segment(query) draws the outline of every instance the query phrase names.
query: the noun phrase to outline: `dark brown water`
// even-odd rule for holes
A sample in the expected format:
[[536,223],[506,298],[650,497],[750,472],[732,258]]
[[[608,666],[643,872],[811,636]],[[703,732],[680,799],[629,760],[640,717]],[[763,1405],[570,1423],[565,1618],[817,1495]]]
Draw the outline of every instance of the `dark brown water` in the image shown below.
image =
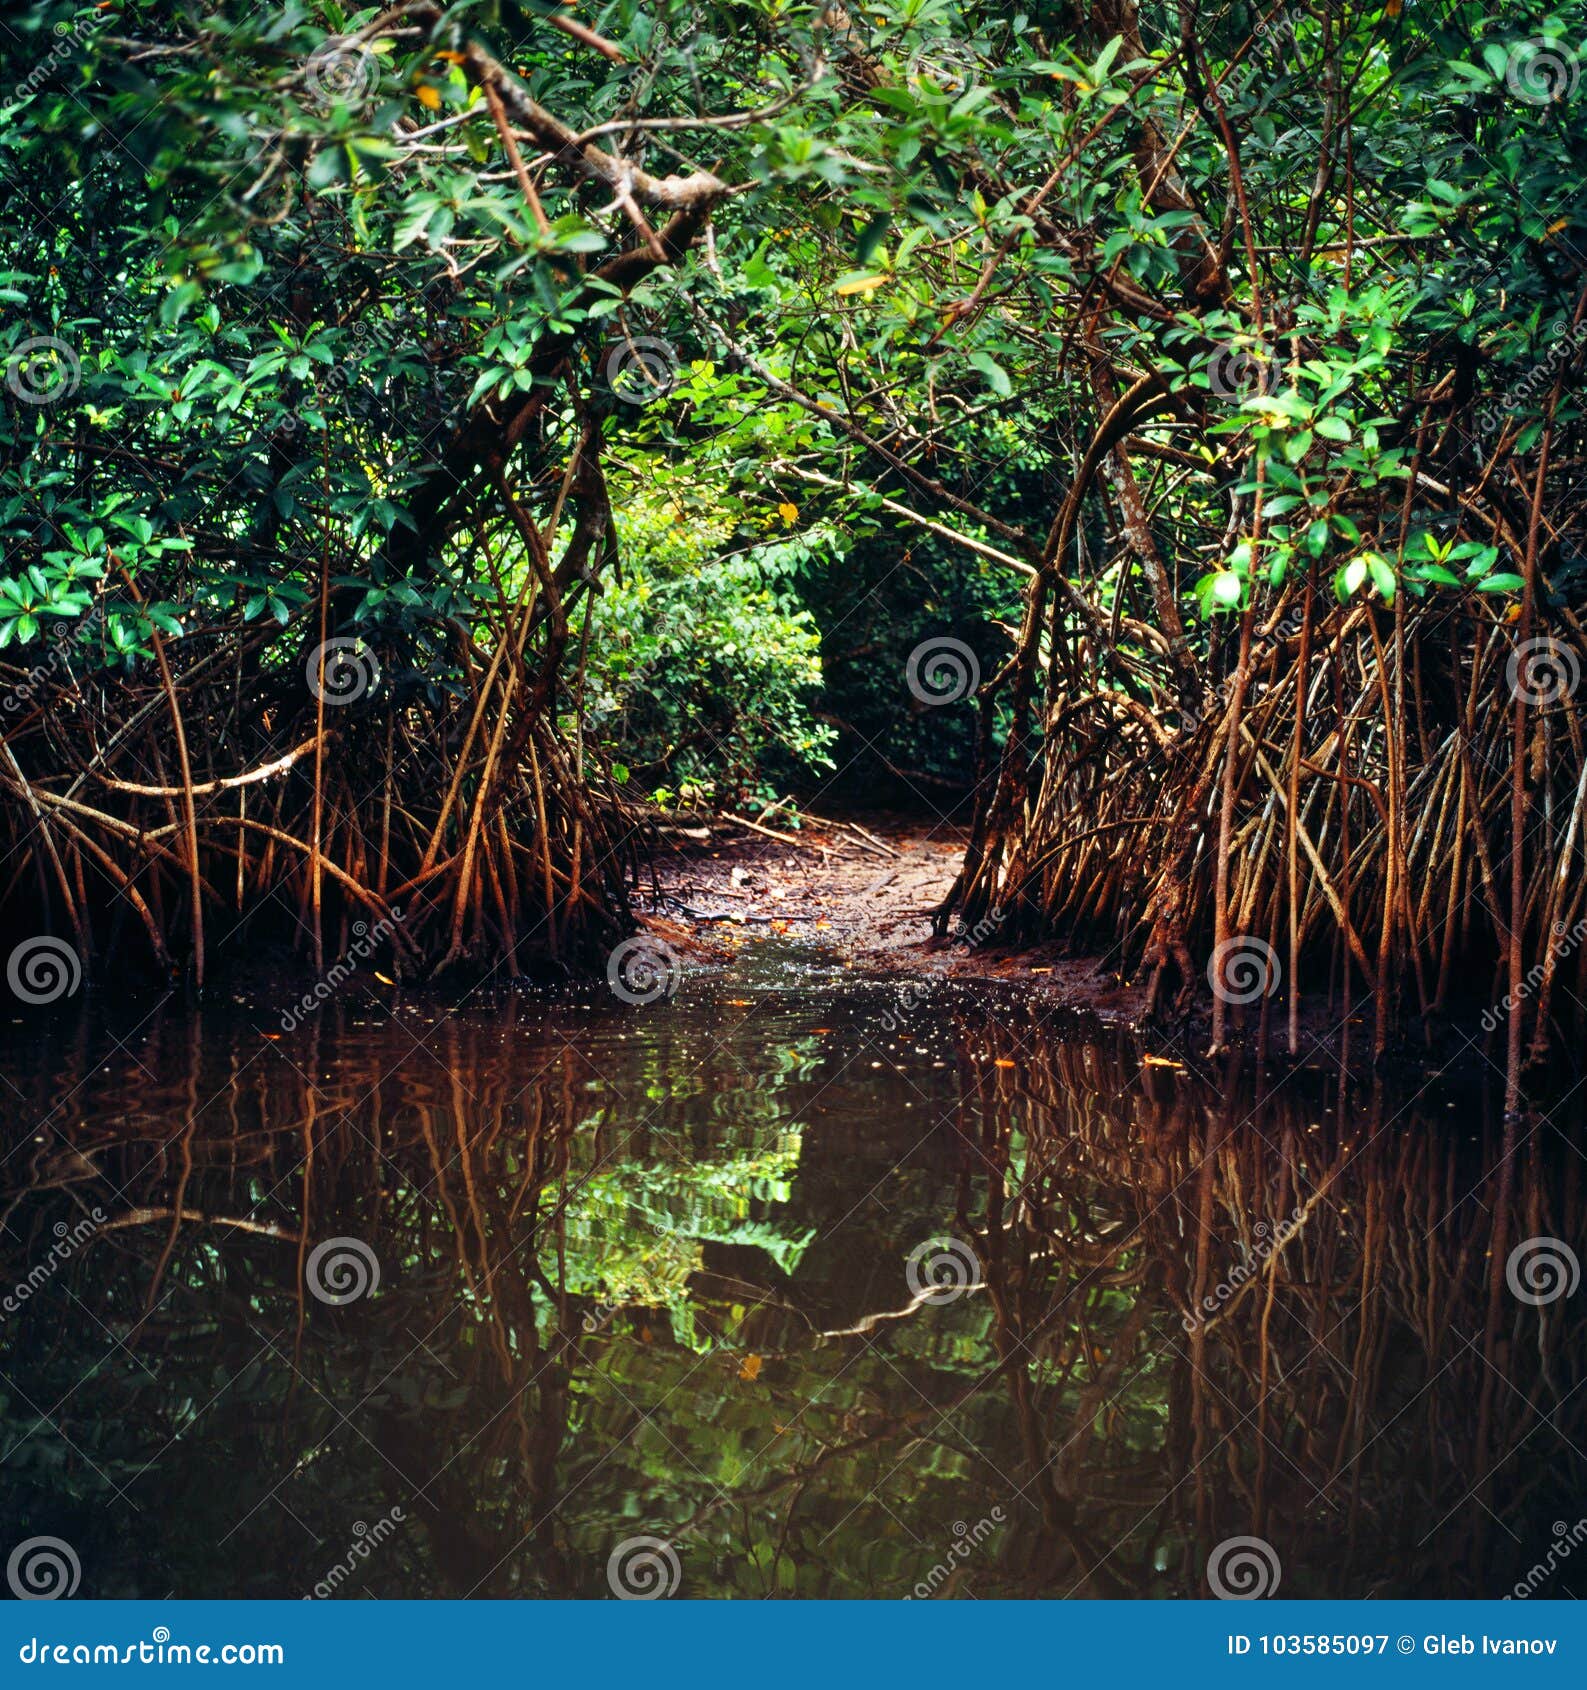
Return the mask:
[[[1237,1065],[1208,1074],[1143,1061],[1153,1046],[1082,1031],[986,991],[941,988],[924,1000],[806,953],[751,947],[745,960],[649,1007],[525,998],[401,999],[365,972],[288,1034],[269,992],[192,1009],[90,998],[71,1019],[19,1014],[5,1029],[0,1217],[0,1510],[8,1542],[47,1534],[72,1545],[87,1596],[596,1596],[655,1577],[684,1595],[907,1596],[1206,1595],[1208,1557],[1229,1537],[1260,1537],[1288,1595],[1503,1595],[1587,1510],[1587,1290],[1526,1301],[1504,1270],[1584,1248],[1584,1123],[1572,1103],[1504,1130],[1490,1089],[1470,1079],[1348,1094],[1322,1072],[1277,1087]],[[1553,1561],[1541,1594],[1587,1595],[1587,1543]]]

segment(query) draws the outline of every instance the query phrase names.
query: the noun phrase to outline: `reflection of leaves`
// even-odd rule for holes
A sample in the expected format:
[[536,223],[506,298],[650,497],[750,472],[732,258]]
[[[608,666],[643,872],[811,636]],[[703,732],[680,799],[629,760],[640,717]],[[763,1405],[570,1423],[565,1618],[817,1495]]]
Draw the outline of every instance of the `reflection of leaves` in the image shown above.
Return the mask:
[[815,1230],[793,1235],[751,1215],[752,1207],[787,1203],[801,1148],[797,1133],[791,1142],[714,1161],[683,1164],[612,1163],[587,1181],[568,1209],[566,1224],[566,1271],[568,1290],[623,1307],[664,1307],[671,1317],[675,1340],[691,1347],[710,1348],[710,1341],[696,1337],[688,1289],[689,1277],[700,1270],[704,1243],[746,1246],[763,1250],[783,1275],[792,1275]]

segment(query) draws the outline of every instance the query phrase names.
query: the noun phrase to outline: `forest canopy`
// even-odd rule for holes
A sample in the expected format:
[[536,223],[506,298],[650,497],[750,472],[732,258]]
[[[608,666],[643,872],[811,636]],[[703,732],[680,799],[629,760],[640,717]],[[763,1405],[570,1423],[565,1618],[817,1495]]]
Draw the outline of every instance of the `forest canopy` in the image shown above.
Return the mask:
[[1167,1006],[1230,970],[1212,1008],[1221,1041],[1240,966],[1282,958],[1292,1041],[1304,989],[1370,993],[1377,1039],[1450,1010],[1465,983],[1507,993],[1512,1090],[1527,1046],[1543,1051],[1583,987],[1582,527],[1584,7],[1344,5],[946,5],[414,3],[378,8],[115,1],[20,6],[1,28],[0,732],[6,927],[64,934],[84,960],[121,935],[202,981],[207,928],[294,918],[317,953],[351,921],[384,923],[398,971],[597,958],[621,935],[655,815],[782,794],[860,761],[935,804],[966,794],[973,822],[964,867],[936,922],[1120,955]]

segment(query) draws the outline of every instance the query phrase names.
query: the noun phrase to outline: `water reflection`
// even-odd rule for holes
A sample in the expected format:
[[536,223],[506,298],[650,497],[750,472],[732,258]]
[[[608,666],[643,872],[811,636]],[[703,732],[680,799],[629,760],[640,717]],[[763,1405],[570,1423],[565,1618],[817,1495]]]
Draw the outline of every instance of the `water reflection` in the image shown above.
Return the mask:
[[[54,1535],[75,1547],[85,1595],[608,1596],[611,1578],[655,1579],[685,1595],[920,1596],[1203,1595],[1214,1546],[1245,1534],[1270,1544],[1286,1595],[1503,1595],[1587,1512],[1585,1292],[1526,1302],[1505,1283],[1511,1250],[1540,1237],[1584,1250],[1582,1122],[1570,1111],[1505,1126],[1470,1082],[1350,1095],[1321,1073],[1268,1094],[1258,1076],[1166,1065],[1135,1042],[1056,1027],[1029,1006],[945,987],[931,999],[768,953],[644,1011],[511,998],[446,1010],[362,983],[285,1037],[270,998],[145,1014],[101,1004],[77,1027],[9,1027],[0,1225],[0,1496],[11,1536]],[[1587,1556],[1565,1554],[1538,1594],[1581,1595]]]

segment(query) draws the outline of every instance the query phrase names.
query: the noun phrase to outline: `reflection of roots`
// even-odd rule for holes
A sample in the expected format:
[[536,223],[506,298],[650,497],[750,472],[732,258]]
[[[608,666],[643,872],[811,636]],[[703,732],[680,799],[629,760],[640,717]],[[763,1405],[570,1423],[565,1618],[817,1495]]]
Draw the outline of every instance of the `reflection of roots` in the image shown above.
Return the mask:
[[[1397,1594],[1503,1594],[1501,1580],[1537,1558],[1532,1542],[1515,1543],[1486,1510],[1502,1497],[1508,1525],[1548,1538],[1557,1460],[1583,1483],[1579,1412],[1554,1423],[1581,1384],[1585,1311],[1563,1296],[1549,1318],[1465,1344],[1455,1333],[1482,1333],[1491,1295],[1514,1308],[1496,1238],[1524,1238],[1534,1216],[1579,1242],[1587,1226],[1580,1194],[1556,1203],[1568,1146],[1504,1174],[1502,1127],[1475,1121],[1478,1143],[1450,1136],[1444,1098],[1371,1102],[1320,1128],[1317,1095],[1219,1079],[1217,1088],[1146,1066],[1127,1044],[1055,1043],[1042,1035],[1039,1011],[968,1017],[960,1035],[960,1066],[977,1084],[977,1130],[965,1162],[989,1182],[985,1212],[1000,1219],[990,1238],[971,1237],[985,1264],[988,1299],[1050,1538],[1040,1578],[1080,1594],[1107,1594],[1108,1573],[1139,1595],[1202,1594],[1202,1554],[1232,1535],[1281,1536],[1286,1570],[1328,1568],[1328,1595],[1380,1593],[1385,1566],[1396,1567]],[[1552,1474],[1534,1504],[1490,1476],[1540,1438],[1535,1472]],[[1485,1394],[1493,1367],[1518,1368],[1519,1389]]]
[[[1118,955],[1147,982],[1154,1009],[1179,1012],[1207,992],[1228,744],[1235,741],[1226,931],[1270,947],[1278,962],[1271,1011],[1256,1002],[1249,1015],[1283,1014],[1290,989],[1325,991],[1333,1008],[1373,995],[1385,1033],[1468,997],[1480,1009],[1503,998],[1508,959],[1514,746],[1514,635],[1495,619],[1472,626],[1418,602],[1405,608],[1399,657],[1392,610],[1300,600],[1298,591],[1263,617],[1244,690],[1209,685],[1193,709],[1170,672],[1132,658],[1129,687],[1098,687],[1093,671],[1049,674],[1050,700],[1035,709],[1037,675],[1027,690],[1040,739],[1017,733],[988,780],[956,904],[966,927],[996,908],[1009,912],[1012,939],[1056,938],[1080,953]],[[1587,885],[1567,867],[1587,835],[1587,741],[1573,689],[1556,686],[1540,702],[1530,697],[1521,773],[1524,826],[1522,970],[1537,966],[1520,1010],[1539,1049],[1587,983],[1582,948],[1547,943],[1582,918]],[[1556,632],[1545,642],[1561,674],[1586,669],[1574,634]],[[1019,660],[1009,667],[1018,703]]]
[[[6,1330],[17,1355],[57,1357],[62,1433],[91,1429],[117,1458],[147,1459],[150,1434],[197,1439],[206,1470],[247,1470],[281,1411],[266,1389],[187,1424],[194,1384],[254,1354],[261,1317],[286,1326],[306,1307],[302,1354],[268,1353],[267,1376],[283,1392],[301,1378],[292,1425],[308,1444],[335,1434],[340,1405],[372,1395],[337,1501],[402,1471],[437,1473],[413,1508],[423,1527],[370,1569],[381,1595],[575,1595],[602,1564],[545,1522],[632,1422],[627,1396],[602,1398],[597,1375],[668,1391],[701,1362],[664,1315],[663,1280],[696,1331],[776,1361],[781,1384],[846,1385],[812,1435],[783,1434],[740,1481],[722,1487],[679,1460],[677,1512],[697,1542],[739,1543],[744,1518],[765,1520],[769,1556],[796,1497],[826,1531],[872,1485],[907,1470],[923,1516],[943,1523],[1003,1501],[1011,1522],[968,1566],[961,1595],[1202,1595],[1205,1555],[1229,1536],[1263,1535],[1282,1549],[1287,1594],[1496,1596],[1545,1552],[1561,1497],[1582,1494],[1587,1303],[1580,1290],[1539,1308],[1515,1302],[1497,1236],[1526,1247],[1543,1231],[1587,1257],[1585,1192],[1561,1133],[1538,1134],[1507,1159],[1502,1128],[1470,1113],[1451,1134],[1444,1093],[1373,1097],[1329,1115],[1339,1092],[1146,1066],[1131,1040],[1090,1037],[1058,1045],[1039,1006],[957,1009],[942,1030],[970,1106],[937,1150],[961,1157],[956,1231],[979,1262],[975,1296],[827,1333],[827,1282],[744,1262],[749,1278],[698,1271],[692,1250],[647,1256],[646,1292],[592,1337],[584,1324],[614,1251],[657,1250],[656,1217],[631,1195],[702,1190],[697,1140],[659,1141],[581,1049],[533,1044],[538,1009],[513,998],[498,1016],[450,1017],[394,1070],[352,1003],[327,1006],[313,1071],[275,1060],[245,1069],[170,1155],[170,1114],[131,1106],[142,1076],[105,1064],[86,1040],[58,1080],[75,1107],[0,1167],[0,1284],[25,1280],[55,1217],[105,1216],[60,1265],[56,1293],[27,1299]],[[316,1239],[362,1236],[390,1270],[349,1321],[321,1318],[299,1264]],[[210,1095],[217,1051],[170,1017],[156,1019],[147,1052],[167,1099]],[[103,1354],[96,1322],[59,1327],[65,1287],[108,1325],[135,1332],[143,1354]],[[849,1534],[799,1576],[863,1579],[871,1548]],[[655,1022],[654,1073],[701,1062],[692,1028]],[[774,1133],[792,1099],[770,1082],[748,1094],[754,1133]],[[589,1168],[617,1164],[623,1182],[580,1219],[575,1205]],[[724,1051],[701,1069],[703,1098],[741,1083],[740,1052]],[[719,1397],[705,1391],[694,1406],[693,1435],[713,1438]],[[369,1097],[360,1112],[325,1111],[326,1078],[341,1096]],[[401,1373],[421,1387],[416,1399],[375,1389]],[[1010,1429],[1006,1460],[980,1436],[996,1422]],[[265,1566],[248,1593],[288,1595]],[[1495,1283],[1503,1319],[1483,1331]]]

